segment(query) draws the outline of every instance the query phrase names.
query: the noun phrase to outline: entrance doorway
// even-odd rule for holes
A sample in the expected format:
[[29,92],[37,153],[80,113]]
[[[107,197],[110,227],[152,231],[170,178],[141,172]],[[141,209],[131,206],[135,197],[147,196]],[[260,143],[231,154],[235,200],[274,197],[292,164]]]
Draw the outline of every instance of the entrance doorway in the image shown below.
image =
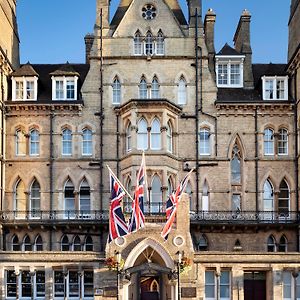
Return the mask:
[[150,276],[144,276],[140,278],[140,284],[141,296],[141,300],[160,300],[159,293],[160,288],[159,281],[159,277],[157,276],[154,277]]
[[259,272],[253,271],[255,272],[244,272],[244,300],[266,300],[266,272]]

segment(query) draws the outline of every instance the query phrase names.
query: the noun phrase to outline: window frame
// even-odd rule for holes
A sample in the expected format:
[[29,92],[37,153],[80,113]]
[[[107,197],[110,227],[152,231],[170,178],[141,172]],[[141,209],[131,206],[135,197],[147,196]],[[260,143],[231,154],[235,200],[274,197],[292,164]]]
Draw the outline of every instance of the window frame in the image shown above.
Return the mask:
[[[149,144],[148,133],[149,135],[148,128],[148,124],[145,118],[142,118],[138,121],[137,126],[138,127],[137,134],[137,150],[144,150],[144,151],[149,149]],[[140,131],[140,126],[141,124],[146,125],[146,128],[143,128],[143,131]],[[146,144],[143,143],[146,142]]]
[[[38,129],[36,128],[34,128],[30,130],[29,139],[29,155],[32,156],[39,156],[40,154],[40,133]],[[36,149],[35,150],[35,151],[32,150]],[[34,136],[34,140],[33,138]]]
[[82,152],[82,156],[92,156],[93,154],[93,133],[91,129],[86,127],[82,129],[82,147],[81,147]]
[[[26,156],[27,150],[27,143],[25,131],[21,128],[16,128],[15,133],[15,155],[20,157],[21,156]],[[24,151],[21,151],[21,148],[24,148]]]
[[[229,300],[231,299],[232,287],[232,280],[231,275],[232,277],[231,270],[226,269],[222,270],[221,271],[218,279],[217,280],[217,275],[215,270],[211,270],[207,269],[209,270],[205,270],[204,279],[205,283],[204,284],[204,295],[205,293],[204,299],[207,300],[215,300],[217,297],[217,293],[219,290],[220,296],[219,300]],[[224,275],[225,271],[226,273],[230,273],[228,275],[229,280],[228,284],[226,284],[226,286],[229,286],[229,297],[221,297],[221,289],[222,285],[224,286],[225,284],[222,284],[221,281],[222,272]],[[214,295],[213,297],[206,297],[206,291],[207,287],[213,287]],[[207,278],[206,280],[207,275],[205,274],[209,273],[213,274],[213,276],[214,282],[207,283]]]
[[126,153],[128,153],[132,151],[132,137],[131,126],[131,122],[129,122],[126,128],[125,137],[126,141],[125,139],[126,147]]
[[[73,133],[71,129],[67,127],[65,128],[62,129],[61,137],[62,135],[61,146],[62,147],[61,152],[62,156],[64,156],[68,157],[72,156],[73,152]],[[65,150],[70,148],[70,151],[66,152]],[[70,139],[67,139],[65,138],[69,136],[70,136]],[[68,133],[65,135],[66,131]]]
[[[38,87],[38,77],[36,76],[23,76],[21,77],[12,77],[12,101],[37,101]],[[27,98],[28,84],[33,82],[33,89],[29,89],[32,91],[33,91],[33,97],[31,98]],[[22,83],[22,92],[19,94],[23,94],[22,97],[17,97],[17,93],[18,89],[17,87],[17,83]]]
[[186,105],[187,103],[187,82],[183,75],[181,76],[178,82],[177,93],[177,104],[180,105]]
[[[79,99],[77,99],[78,89],[78,76],[53,76],[51,77],[52,81],[52,100],[57,101],[75,101]],[[70,81],[74,82],[74,97],[72,98],[68,97],[68,81]],[[56,82],[62,82],[62,87],[63,93],[62,97],[57,97],[57,93]]]
[[[271,156],[275,155],[275,142],[274,129],[270,127],[266,127],[264,130],[263,138],[264,146],[264,155],[267,156]],[[267,148],[266,145],[266,144],[271,145],[272,143],[272,147],[270,149],[269,145]],[[270,137],[269,133],[267,135],[267,132],[270,132],[272,133]]]
[[120,81],[118,77],[116,76],[113,81],[112,86],[112,104],[115,105],[120,105],[122,101],[122,86]]
[[[158,118],[156,116],[151,123],[150,138],[150,149],[153,150],[158,151],[162,149],[162,141],[161,128],[161,124]],[[157,129],[157,128],[154,127],[154,124],[160,127],[158,129],[157,131],[153,131]],[[157,147],[156,145],[157,143]]]
[[[287,101],[288,99],[288,76],[262,76],[262,90],[263,100],[268,101]],[[283,81],[284,88],[283,93],[283,98],[279,97],[278,97],[277,93],[278,93],[277,85],[278,81]],[[267,94],[267,81],[272,82],[272,89],[274,97],[272,98],[268,97]]]
[[[288,136],[289,134],[287,129],[285,128],[280,128],[278,131],[277,147],[277,151],[279,156],[287,156],[289,151],[288,143],[289,141]],[[282,148],[284,151],[281,152]]]
[[[211,134],[210,129],[206,127],[201,127],[199,131],[199,155],[204,156],[210,156],[211,154],[211,137],[210,139]],[[204,134],[202,139],[202,135],[200,134]],[[207,150],[209,151],[206,151]]]

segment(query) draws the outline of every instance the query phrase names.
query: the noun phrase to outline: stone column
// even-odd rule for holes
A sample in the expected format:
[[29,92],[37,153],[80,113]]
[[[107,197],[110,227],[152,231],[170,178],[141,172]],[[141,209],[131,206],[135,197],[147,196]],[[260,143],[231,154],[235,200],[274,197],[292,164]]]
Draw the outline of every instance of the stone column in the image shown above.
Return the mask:
[[132,143],[131,148],[132,146],[132,150],[136,150],[137,148],[137,129],[138,131],[137,124],[137,117],[136,110],[133,110],[132,114],[131,112],[131,135]]
[[161,132],[162,150],[166,152],[167,150],[167,115],[166,111],[164,111],[162,117]]
[[272,273],[273,283],[268,286],[273,286],[273,299],[283,299],[283,290],[282,273],[282,269],[280,266],[274,265],[272,267]]
[[233,300],[245,299],[244,298],[244,273],[242,268],[238,266],[233,266],[232,271],[232,290]]

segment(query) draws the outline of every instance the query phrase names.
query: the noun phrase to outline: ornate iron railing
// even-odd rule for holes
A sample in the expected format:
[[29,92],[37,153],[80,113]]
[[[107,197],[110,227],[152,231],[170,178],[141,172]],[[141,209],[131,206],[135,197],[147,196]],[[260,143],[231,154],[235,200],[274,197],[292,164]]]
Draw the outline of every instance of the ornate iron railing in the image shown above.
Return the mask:
[[269,211],[202,211],[198,212],[190,212],[190,217],[191,223],[214,224],[218,223],[222,224],[223,223],[246,224],[244,223],[253,224],[289,224],[298,223],[300,219],[300,212],[291,211],[287,212]]

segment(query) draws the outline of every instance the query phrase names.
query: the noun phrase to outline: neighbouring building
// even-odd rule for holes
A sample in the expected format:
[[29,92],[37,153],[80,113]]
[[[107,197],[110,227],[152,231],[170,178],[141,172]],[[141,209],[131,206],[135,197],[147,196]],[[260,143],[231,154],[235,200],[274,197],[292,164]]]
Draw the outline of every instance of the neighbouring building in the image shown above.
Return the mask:
[[[187,299],[224,300],[287,300],[297,299],[300,292],[299,219],[299,172],[298,129],[300,10],[299,0],[291,2],[288,64],[253,64],[250,32],[251,14],[246,9],[241,14],[233,40],[233,46],[227,44],[216,52],[214,44],[214,28],[217,16],[211,8],[202,19],[201,0],[188,0],[188,21],[176,0],[121,0],[113,19],[109,21],[110,0],[97,0],[95,32],[85,36],[86,64],[25,64],[18,67],[12,58],[11,75],[8,80],[9,90],[5,104],[6,135],[5,148],[5,192],[2,204],[0,242],[0,299],[78,299],[163,300]],[[134,193],[143,150],[146,156],[147,182],[144,206],[146,218],[145,228],[108,244],[110,188],[107,164],[111,167],[128,191]],[[179,206],[176,223],[166,242],[160,235],[165,219],[165,205],[169,194],[175,190],[180,180],[194,167],[193,172]],[[130,217],[131,201],[127,196],[122,204],[126,218]],[[118,271],[109,269],[106,261],[119,258]],[[18,60],[17,50],[13,57]]]

